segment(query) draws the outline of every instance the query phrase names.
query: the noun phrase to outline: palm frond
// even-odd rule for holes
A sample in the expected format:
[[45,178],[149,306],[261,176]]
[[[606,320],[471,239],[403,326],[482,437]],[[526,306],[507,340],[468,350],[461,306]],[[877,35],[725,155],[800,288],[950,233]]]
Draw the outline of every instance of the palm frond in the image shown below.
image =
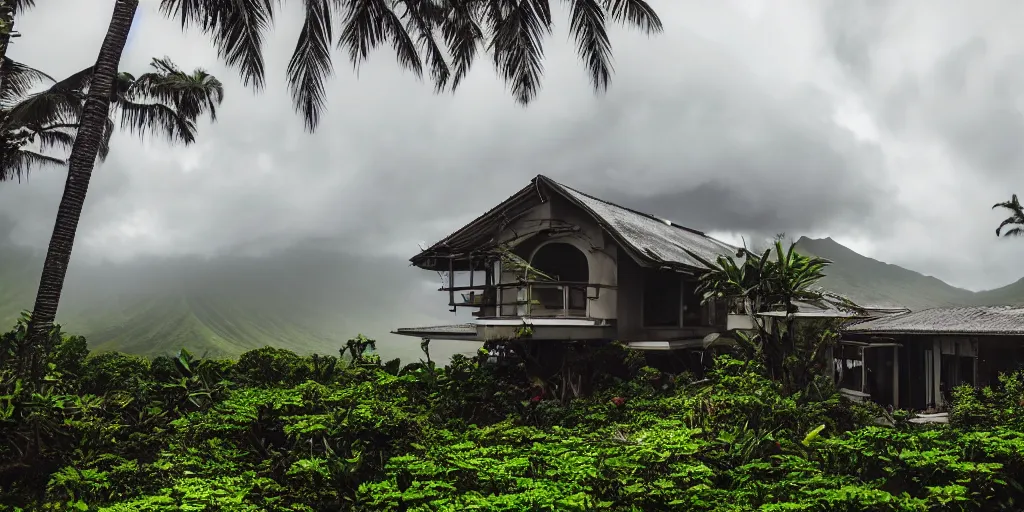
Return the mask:
[[12,8],[15,13],[21,13],[31,8],[35,8],[35,0],[6,0],[6,3]]
[[451,87],[454,91],[466,76],[476,58],[484,37],[483,30],[477,20],[473,9],[465,2],[456,2],[447,14],[447,18],[441,23],[441,33],[451,55],[453,71]]
[[50,90],[67,91],[81,91],[83,94],[87,91],[92,79],[94,67],[90,66],[67,77],[51,86]]
[[238,69],[246,86],[251,86],[258,90],[262,89],[265,83],[265,64],[262,53],[265,33],[271,28],[274,16],[274,0],[161,0],[161,11],[166,15],[179,21],[183,28],[195,26],[212,37],[220,58],[224,60],[227,65]]
[[487,24],[493,33],[488,49],[492,52],[494,65],[502,79],[509,83],[515,98],[521,104],[527,104],[535,97],[539,90],[543,73],[543,37],[551,32],[551,17],[547,0],[524,0],[508,8],[506,4],[497,0],[491,0],[492,5],[487,14]]
[[66,128],[59,128],[50,130],[43,129],[38,131],[34,134],[39,143],[39,147],[40,151],[44,151],[55,148],[69,151],[74,144],[75,134],[70,130]]
[[159,103],[152,103],[146,104],[123,100],[117,103],[117,108],[121,121],[121,128],[144,138],[150,131],[154,131],[165,137],[170,141],[176,143],[190,144],[195,141],[196,129],[194,121],[181,116],[170,107]]
[[663,30],[662,22],[657,14],[645,0],[602,0],[604,8],[611,16],[616,21],[637,27],[646,34],[658,33]]
[[27,150],[8,151],[3,157],[2,165],[0,165],[0,182],[16,180],[20,183],[23,178],[27,178],[31,170],[42,167],[51,166],[63,166],[67,164],[66,160]]
[[302,113],[306,128],[310,131],[314,131],[319,123],[320,117],[326,106],[326,93],[324,82],[332,72],[330,48],[333,37],[332,33],[330,0],[305,0],[305,19],[294,51],[287,68],[287,78],[292,97],[294,109]]
[[411,34],[415,34],[419,48],[425,56],[426,64],[430,71],[430,75],[435,87],[435,92],[444,91],[451,77],[451,69],[445,57],[445,50],[439,42],[437,36],[445,16],[445,9],[431,1],[411,0],[400,0],[406,11],[404,17],[407,18],[406,31]]
[[1013,194],[1010,201],[997,203],[991,208],[1002,208],[1010,211],[1011,216],[1001,222],[995,231],[997,236],[1006,236],[1010,237],[1019,236],[1022,234],[1020,227],[1004,231],[1003,230],[1006,226],[1013,225],[1024,226],[1024,208],[1020,203],[1017,195]]
[[0,102],[0,108],[8,108],[27,95],[31,89],[44,82],[56,82],[51,76],[43,72],[5,57],[0,65]]
[[590,73],[590,79],[593,86],[598,90],[606,90],[610,81],[612,72],[611,55],[611,44],[606,29],[605,11],[597,0],[572,0],[570,16],[570,30],[576,40],[579,57],[584,61]]
[[997,236],[1011,237],[1024,236],[1024,227],[1019,226],[1003,231],[1002,232],[1002,228],[1006,225],[1011,223],[1005,221],[997,228],[996,232]]
[[1008,201],[997,203],[992,206],[992,209],[999,208],[1009,209],[1014,213],[1019,213],[1024,214],[1024,209],[1019,201],[1017,194],[1012,194],[1010,202]]
[[113,119],[109,115],[104,125],[104,129],[97,157],[100,162],[105,161],[109,154],[110,150],[110,141],[114,132],[116,129],[116,125]]
[[4,126],[41,126],[65,123],[77,123],[83,107],[83,96],[81,92],[73,90],[66,90],[55,86],[44,91],[32,94],[10,107]]
[[224,94],[223,84],[215,77],[200,69],[195,70],[191,75],[180,70],[167,58],[153,60],[151,66],[158,71],[144,74],[136,78],[126,74],[126,86],[122,95],[114,100],[115,103],[125,100],[136,103],[156,102],[173,108],[179,116],[194,121],[207,112],[215,122],[217,108],[223,100]]
[[368,57],[369,53],[387,41],[391,42],[400,66],[412,71],[418,76],[422,75],[423,64],[415,43],[406,30],[402,21],[394,11],[386,0],[349,0],[348,11],[344,18],[343,29],[338,42],[339,47],[347,49],[350,60],[356,69]]

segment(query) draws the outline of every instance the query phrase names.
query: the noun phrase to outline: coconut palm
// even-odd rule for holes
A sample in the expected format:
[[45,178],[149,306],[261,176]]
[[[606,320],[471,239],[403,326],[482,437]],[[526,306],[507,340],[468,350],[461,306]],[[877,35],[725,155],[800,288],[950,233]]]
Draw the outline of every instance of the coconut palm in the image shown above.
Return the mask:
[[[151,61],[152,71],[137,76],[124,72],[116,74],[102,114],[99,142],[91,158],[103,160],[108,154],[111,135],[119,124],[121,129],[142,137],[156,135],[177,143],[190,144],[196,141],[197,119],[208,114],[215,122],[217,109],[224,97],[224,88],[217,78],[202,70],[185,73],[169,60],[165,58]],[[65,165],[63,157],[47,154],[46,150],[71,150],[74,158],[74,145],[83,135],[82,127],[89,112],[87,98],[96,94],[97,84],[95,68],[90,67],[54,84],[47,90],[28,96],[5,110],[1,110],[0,138],[11,143],[5,150],[0,161],[0,181],[25,175],[32,166],[47,164]],[[24,362],[23,372],[32,366],[36,375],[40,374],[45,366],[40,356],[48,350],[45,345],[51,338],[46,338],[42,342],[26,343],[19,360]],[[69,175],[61,208],[67,206],[67,189],[77,185],[69,165]],[[35,151],[28,148],[33,144],[37,146]]]
[[[87,68],[59,82],[40,72],[12,62],[13,71],[5,89],[0,85],[0,142],[3,152],[0,156],[0,181],[22,179],[32,168],[48,165],[62,166],[68,164],[64,158],[51,153],[55,150],[65,152],[72,147],[92,73],[92,68]],[[197,118],[208,112],[215,121],[217,107],[223,99],[223,86],[217,78],[199,69],[188,75],[167,58],[152,60],[152,71],[136,77],[128,72],[118,73],[111,99],[111,116],[108,120],[98,156],[102,162],[109,152],[109,140],[118,119],[122,129],[143,136],[154,131],[172,141],[189,144],[195,141]],[[33,86],[47,80],[54,83],[46,90],[30,95],[23,94]]]
[[[1011,237],[1024,235],[1024,209],[1018,199],[1017,195],[1013,194],[1010,201],[1002,202],[996,204],[991,208],[1002,208],[1010,211],[1010,216],[1002,221],[995,231],[997,236]],[[1014,226],[1009,229],[1003,230],[1008,226]]]
[[[332,72],[331,44],[345,49],[352,64],[358,66],[375,49],[387,43],[395,50],[400,66],[420,76],[426,70],[437,91],[456,88],[482,53],[489,53],[499,75],[506,81],[517,101],[525,105],[537,95],[543,72],[543,40],[552,30],[553,20],[550,0],[302,0],[305,16],[286,74],[294,108],[302,114],[307,130],[315,130],[326,105],[325,80]],[[55,317],[80,215],[97,155],[103,140],[107,110],[119,63],[139,2],[138,0],[115,0],[110,24],[99,53],[69,163],[68,179],[54,226],[27,335],[27,346],[42,348]],[[246,85],[260,90],[265,82],[263,41],[282,2],[274,0],[161,0],[161,11],[186,27],[196,27],[211,37],[221,59],[237,69]],[[608,19],[637,27],[650,34],[662,29],[660,18],[644,0],[568,0],[570,29],[595,91],[607,88],[612,71],[611,48],[605,24]],[[42,366],[37,358],[33,375],[38,382]]]

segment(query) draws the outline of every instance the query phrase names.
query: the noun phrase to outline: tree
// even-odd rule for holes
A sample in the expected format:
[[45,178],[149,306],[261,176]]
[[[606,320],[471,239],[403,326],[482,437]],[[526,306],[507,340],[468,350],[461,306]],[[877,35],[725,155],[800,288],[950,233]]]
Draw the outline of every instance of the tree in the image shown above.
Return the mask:
[[795,313],[799,311],[798,303],[805,303],[819,308],[853,312],[859,311],[860,307],[843,297],[814,286],[825,275],[824,270],[831,262],[823,258],[798,254],[794,243],[784,250],[781,240],[777,239],[772,247],[757,255],[743,247],[740,252],[741,261],[737,262],[732,256],[721,256],[713,263],[694,255],[710,270],[700,277],[704,303],[714,300],[723,300],[742,305],[744,312],[750,316],[754,325],[753,333],[735,332],[735,338],[746,357],[763,363],[770,376],[781,381],[791,390],[801,389],[807,385],[811,376],[810,369],[820,358],[826,345],[830,340],[829,336],[807,336],[798,329]]
[[[4,90],[0,85],[0,140],[3,152],[0,156],[0,182],[25,177],[32,168],[46,165],[66,165],[66,159],[50,154],[48,150],[67,150],[72,147],[92,74],[91,66],[58,82],[38,71],[25,67],[11,75]],[[223,86],[217,78],[199,69],[188,75],[167,58],[151,60],[152,71],[136,77],[128,72],[118,73],[111,99],[110,117],[107,122],[98,157],[102,162],[108,154],[110,137],[118,119],[123,130],[142,136],[154,131],[172,141],[188,144],[194,142],[196,134],[195,119],[208,112],[215,121],[217,107],[223,99]],[[30,95],[23,94],[33,86],[46,80],[54,82],[49,89]]]
[[[1013,194],[1010,201],[1002,202],[996,204],[991,208],[1002,208],[1010,211],[1010,216],[1002,221],[995,231],[997,236],[1012,237],[1024,235],[1024,209],[1018,199],[1017,195]],[[1003,229],[1008,226],[1014,226],[1004,231]]]
[[[550,0],[393,0],[304,0],[305,16],[296,46],[286,71],[294,108],[302,114],[307,130],[314,131],[326,106],[325,78],[332,73],[331,43],[347,49],[352,64],[358,66],[372,51],[387,42],[393,47],[400,65],[421,77],[426,66],[436,91],[455,90],[482,51],[489,52],[497,70],[521,105],[528,104],[538,92],[543,71],[543,37],[551,32],[553,24]],[[68,177],[51,238],[25,343],[38,359],[56,314],[78,224],[95,161],[102,142],[107,109],[117,69],[139,0],[115,0],[111,21],[96,62],[93,78],[69,161]],[[275,8],[280,4],[274,0],[161,0],[161,12],[181,22],[183,28],[194,25],[212,38],[222,60],[239,71],[246,85],[260,90],[264,83],[263,38],[271,28]],[[607,18],[638,27],[647,33],[661,32],[662,24],[655,11],[643,0],[569,0],[570,26],[580,56],[589,71],[592,84],[597,91],[607,89],[612,71],[611,47],[606,28]],[[39,379],[42,366],[35,362],[34,378]]]

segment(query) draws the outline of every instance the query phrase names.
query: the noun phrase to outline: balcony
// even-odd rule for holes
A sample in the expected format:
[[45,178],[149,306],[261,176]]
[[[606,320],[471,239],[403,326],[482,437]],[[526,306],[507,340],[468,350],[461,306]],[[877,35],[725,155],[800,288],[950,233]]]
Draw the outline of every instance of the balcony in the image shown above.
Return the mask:
[[589,318],[592,301],[600,298],[601,289],[614,289],[614,286],[583,282],[549,281],[519,281],[521,282],[487,285],[452,287],[442,287],[439,291],[448,291],[451,295],[450,307],[469,307],[478,309],[473,315],[479,317]]

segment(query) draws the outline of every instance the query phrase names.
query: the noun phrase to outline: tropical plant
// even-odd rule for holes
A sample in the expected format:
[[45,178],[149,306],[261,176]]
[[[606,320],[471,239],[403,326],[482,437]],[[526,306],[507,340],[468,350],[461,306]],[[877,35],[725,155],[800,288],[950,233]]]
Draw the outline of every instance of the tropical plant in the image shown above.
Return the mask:
[[[304,22],[286,71],[295,109],[301,112],[307,129],[315,130],[326,103],[325,79],[332,71],[331,47],[336,27],[341,29],[336,42],[348,51],[350,61],[356,66],[365,61],[371,51],[388,42],[394,48],[400,65],[420,76],[426,66],[437,91],[457,88],[482,50],[491,54],[495,67],[521,105],[529,103],[539,90],[543,68],[543,39],[554,27],[550,0],[511,3],[500,0],[397,0],[389,3],[376,0],[305,0]],[[29,351],[38,350],[55,318],[78,224],[94,166],[103,141],[108,109],[120,59],[138,6],[138,0],[115,0],[110,24],[98,56],[69,161],[68,179],[58,211],[39,285],[26,344]],[[161,0],[161,11],[186,26],[195,26],[211,36],[222,60],[238,69],[245,84],[260,90],[264,83],[263,41],[280,3],[270,0],[222,1],[192,0]],[[606,28],[607,18],[653,33],[662,30],[661,20],[645,0],[570,0],[570,28],[595,90],[606,90],[612,73],[611,47]],[[43,368],[39,361],[33,365],[36,379]]]
[[[92,75],[92,68],[87,68],[58,82],[44,74],[13,62],[16,71],[6,83],[9,89],[0,89],[0,135],[4,152],[0,160],[0,181],[21,179],[34,167],[45,165],[66,165],[66,160],[46,151],[53,149],[66,151],[72,147]],[[166,57],[152,59],[152,70],[137,77],[127,72],[118,73],[111,98],[110,112],[97,158],[104,161],[109,151],[109,140],[118,121],[122,130],[141,136],[154,132],[173,142],[189,144],[196,140],[196,119],[206,113],[216,121],[216,110],[224,95],[223,86],[217,78],[201,69],[186,74]],[[54,82],[48,89],[32,94],[24,94],[31,86],[44,81]]]
[[[448,366],[434,368],[368,359],[357,365],[338,365],[321,380],[310,379],[321,359],[268,348],[245,353],[238,362],[209,360],[183,353],[150,361],[119,353],[89,354],[82,338],[61,337],[52,371],[62,376],[46,391],[24,398],[14,385],[0,392],[0,510],[181,511],[330,511],[523,510],[593,511],[682,510],[704,512],[809,510],[918,512],[923,511],[1019,510],[1024,498],[1023,374],[1004,375],[999,388],[958,389],[950,425],[874,425],[878,406],[851,403],[834,393],[819,400],[787,392],[752,366],[727,356],[717,356],[713,370],[696,382],[631,363],[638,354],[610,344],[593,371],[603,376],[589,394],[564,403],[549,395],[538,395],[520,366],[486,364],[487,357],[454,357]],[[0,335],[0,350],[25,332],[21,323],[13,333]]]
[[[1010,216],[1001,222],[995,231],[997,236],[1011,237],[1024,235],[1024,209],[1018,199],[1017,195],[1013,194],[1010,201],[1001,202],[993,205],[992,209],[1001,208],[1009,210]],[[1008,226],[1014,226],[1009,229],[1003,230]]]
[[781,240],[777,239],[772,247],[757,255],[743,247],[740,252],[742,260],[738,262],[730,255],[722,255],[713,263],[693,254],[710,270],[701,276],[699,290],[703,295],[703,302],[724,301],[741,304],[754,324],[753,333],[736,332],[734,337],[747,358],[758,360],[764,364],[770,375],[798,389],[807,383],[807,371],[795,371],[799,363],[810,364],[821,355],[825,345],[834,339],[830,329],[810,337],[800,335],[795,325],[800,302],[817,308],[853,312],[860,312],[860,307],[846,298],[814,286],[824,275],[824,269],[832,262],[823,258],[798,253],[794,242],[785,250]]

